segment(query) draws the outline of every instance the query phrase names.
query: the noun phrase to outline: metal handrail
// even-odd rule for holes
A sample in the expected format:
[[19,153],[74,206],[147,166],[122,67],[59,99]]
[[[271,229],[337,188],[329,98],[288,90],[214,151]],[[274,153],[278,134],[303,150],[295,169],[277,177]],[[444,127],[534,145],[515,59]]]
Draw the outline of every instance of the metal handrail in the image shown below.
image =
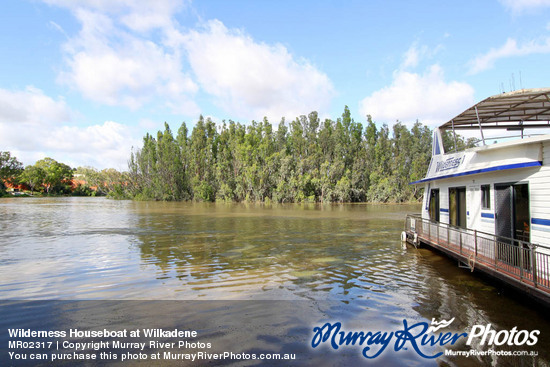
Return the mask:
[[468,263],[477,264],[496,270],[503,274],[510,276],[523,283],[536,288],[541,287],[550,291],[550,247],[508,237],[499,236],[489,233],[455,226],[422,218],[418,215],[409,214],[406,219],[405,230],[409,233],[416,233],[419,239],[433,243],[467,259]]
[[538,247],[546,249],[550,251],[550,246],[532,243],[528,241],[516,239],[509,237],[495,235],[490,233],[472,229],[455,226],[451,224],[434,221],[428,219],[422,218],[420,214],[407,214],[407,218],[411,217],[425,222],[429,222],[432,224],[466,232],[473,234],[476,233],[484,236],[497,238],[502,240],[506,240],[521,243],[525,245]]

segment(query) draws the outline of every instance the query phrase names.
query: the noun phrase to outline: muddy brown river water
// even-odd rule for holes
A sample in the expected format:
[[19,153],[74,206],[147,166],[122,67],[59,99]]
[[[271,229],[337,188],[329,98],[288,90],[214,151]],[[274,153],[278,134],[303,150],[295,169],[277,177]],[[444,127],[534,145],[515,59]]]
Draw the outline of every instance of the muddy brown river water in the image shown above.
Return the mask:
[[[275,353],[295,354],[296,359],[288,361],[229,359],[186,361],[183,356],[154,363],[161,365],[354,365],[455,365],[459,366],[508,365],[550,366],[550,318],[548,309],[539,307],[525,297],[465,269],[439,253],[402,245],[400,237],[406,213],[420,212],[418,205],[376,205],[356,204],[334,205],[296,204],[284,205],[113,201],[102,198],[9,198],[0,200],[0,365],[58,365],[48,360],[15,359],[14,351],[30,357],[28,350],[9,348],[8,329],[41,330],[166,329],[196,330],[199,336],[188,342],[211,344],[210,352]],[[344,331],[390,332],[404,329],[404,320],[409,324],[453,319],[452,333],[470,333],[475,325],[490,325],[495,330],[540,330],[534,346],[480,345],[479,338],[471,345],[465,345],[465,338],[453,345],[420,346],[419,350],[429,355],[444,353],[434,360],[421,357],[410,342],[399,350],[394,338],[377,358],[367,359],[362,354],[365,345],[342,345],[337,349],[325,342],[313,349],[314,327],[340,322]],[[165,352],[167,348],[147,344],[148,360],[109,360],[107,354],[121,351],[94,349],[91,343],[87,350],[99,358],[102,351],[106,356],[91,365],[151,365],[151,354]],[[458,351],[481,350],[485,355],[467,356],[445,355],[447,349]],[[518,351],[536,352],[537,356],[507,356]],[[45,347],[41,351],[50,358],[54,351]],[[202,345],[194,344],[185,350],[199,350]],[[181,354],[183,349],[173,348],[170,353]],[[379,344],[373,343],[371,352],[379,349]],[[49,338],[55,343],[64,338]],[[167,336],[160,342],[171,342]],[[75,360],[58,363],[74,364]]]

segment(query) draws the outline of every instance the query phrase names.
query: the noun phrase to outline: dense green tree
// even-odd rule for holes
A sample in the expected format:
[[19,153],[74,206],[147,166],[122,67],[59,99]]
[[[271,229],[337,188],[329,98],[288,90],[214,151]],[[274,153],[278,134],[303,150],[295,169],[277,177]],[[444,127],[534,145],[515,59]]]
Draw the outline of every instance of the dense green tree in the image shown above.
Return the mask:
[[0,194],[5,191],[4,181],[12,184],[17,182],[19,175],[23,172],[23,167],[22,163],[18,161],[16,157],[12,157],[10,152],[6,151],[2,151],[0,154]]
[[[412,158],[409,176],[411,182],[419,180],[425,176],[427,169],[426,162],[430,162],[431,156],[432,131],[427,127],[417,121],[411,129],[411,149],[410,154]],[[410,186],[411,192],[411,200],[417,200],[421,198],[421,191],[418,186]]]
[[457,133],[452,134],[454,133],[448,130],[444,132],[443,131],[442,135],[445,152],[454,152],[463,150],[469,148],[474,147],[479,140],[475,138],[465,138]]
[[[105,186],[105,180],[102,176],[101,172],[96,169],[92,167],[78,167],[75,172],[74,177],[79,180],[87,182],[83,186],[90,188],[95,188],[95,193],[101,195],[105,195],[109,192]],[[87,193],[90,192],[83,187],[79,187],[79,191],[83,193]],[[86,196],[85,194],[81,196]]]
[[188,157],[191,177],[191,188],[194,200],[213,201],[217,190],[217,185],[215,171],[217,150],[218,136],[215,125],[210,118],[205,119],[201,115],[191,134],[190,148]]
[[20,182],[26,184],[31,190],[31,195],[36,188],[40,187],[44,182],[46,175],[45,171],[42,168],[35,165],[28,165],[20,176]]
[[46,189],[46,193],[67,193],[69,190],[70,182],[73,177],[73,170],[66,164],[58,162],[51,158],[47,157],[36,162],[34,165],[44,171],[44,178],[42,183]]
[[138,199],[171,200],[198,200],[300,202],[378,202],[418,200],[420,193],[417,188],[407,184],[424,176],[429,165],[432,138],[430,129],[417,122],[411,130],[401,123],[395,124],[391,129],[384,123],[379,129],[368,115],[366,127],[354,120],[347,105],[338,120],[325,119],[322,123],[316,111],[298,117],[287,124],[283,118],[275,130],[266,117],[260,122],[253,121],[247,126],[234,121],[224,122],[219,126],[201,116],[190,133],[183,123],[174,139],[168,124],[154,137],[148,133],[144,138],[142,148],[132,151],[129,162],[128,183],[123,191],[129,196]]
[[127,191],[129,180],[129,174],[126,172],[121,172],[113,168],[104,169],[100,171],[91,167],[79,167],[75,172],[75,178],[85,181],[85,184],[79,189],[82,193],[86,193],[96,195],[113,195],[114,192],[124,189],[123,191]]

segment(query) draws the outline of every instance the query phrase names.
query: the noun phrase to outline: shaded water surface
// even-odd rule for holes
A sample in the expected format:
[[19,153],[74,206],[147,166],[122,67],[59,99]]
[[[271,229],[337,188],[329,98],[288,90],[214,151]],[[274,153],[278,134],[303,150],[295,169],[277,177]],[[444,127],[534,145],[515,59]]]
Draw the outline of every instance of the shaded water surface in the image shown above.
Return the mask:
[[[0,300],[150,300],[227,301],[226,312],[216,317],[220,320],[243,308],[243,301],[250,301],[246,307],[265,309],[265,300],[287,301],[286,326],[278,329],[281,335],[311,338],[311,327],[333,319],[349,325],[348,329],[389,330],[402,325],[402,320],[425,321],[455,318],[453,329],[464,331],[474,325],[491,323],[495,329],[541,329],[537,359],[504,359],[496,357],[461,358],[441,357],[435,363],[443,365],[524,365],[549,365],[550,323],[547,311],[536,307],[522,297],[456,266],[454,262],[429,250],[404,247],[399,240],[406,214],[420,211],[417,205],[285,205],[182,203],[112,201],[101,198],[18,198],[0,200]],[[407,365],[428,362],[404,354],[386,358],[384,363]],[[349,358],[360,358],[359,350]]]

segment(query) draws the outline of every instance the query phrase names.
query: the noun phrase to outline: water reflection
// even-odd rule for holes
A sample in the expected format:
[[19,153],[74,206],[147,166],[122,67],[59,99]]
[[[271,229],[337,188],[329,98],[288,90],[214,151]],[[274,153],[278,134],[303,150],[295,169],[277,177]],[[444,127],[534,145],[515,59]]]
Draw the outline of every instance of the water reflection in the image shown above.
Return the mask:
[[[177,278],[187,286],[179,290],[203,297],[231,296],[233,292],[238,297],[246,296],[278,298],[282,296],[316,298],[333,297],[350,300],[372,296],[376,293],[384,293],[386,289],[396,288],[407,281],[396,275],[401,267],[406,265],[407,258],[395,240],[386,241],[390,238],[399,238],[399,219],[393,217],[402,207],[371,215],[369,206],[351,206],[346,210],[341,206],[260,206],[196,204],[184,207],[167,203],[154,215],[139,215],[139,227],[145,229],[138,236],[143,262],[157,266],[160,279]],[[371,292],[357,292],[362,289]]]

